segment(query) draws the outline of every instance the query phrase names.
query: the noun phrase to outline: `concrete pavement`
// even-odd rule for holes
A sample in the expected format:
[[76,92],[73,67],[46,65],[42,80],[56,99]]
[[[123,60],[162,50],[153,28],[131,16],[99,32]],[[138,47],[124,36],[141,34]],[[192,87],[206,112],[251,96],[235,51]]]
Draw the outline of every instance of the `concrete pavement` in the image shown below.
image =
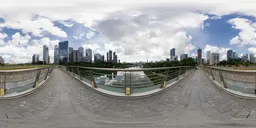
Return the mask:
[[117,99],[104,96],[90,90],[83,84],[60,70],[54,70],[52,75],[42,88],[36,92],[28,96],[13,100],[0,100],[0,127],[38,128],[49,127],[64,127],[68,128],[91,127],[104,127],[108,128],[117,127],[151,127],[173,127],[177,128],[184,127],[189,127],[193,128],[204,127],[256,127],[256,117],[255,113],[256,109],[256,101],[252,100],[246,100],[233,97],[223,92],[214,86],[206,75],[201,70],[197,70],[172,88],[159,95],[141,99],[135,99],[131,100],[125,99]]

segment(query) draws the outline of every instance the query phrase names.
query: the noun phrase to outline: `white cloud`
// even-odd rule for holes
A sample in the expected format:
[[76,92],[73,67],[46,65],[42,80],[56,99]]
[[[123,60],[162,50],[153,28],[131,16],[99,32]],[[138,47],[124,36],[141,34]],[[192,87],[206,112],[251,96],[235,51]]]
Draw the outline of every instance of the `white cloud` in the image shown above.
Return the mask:
[[239,34],[230,40],[230,44],[233,45],[237,45],[241,46],[248,45],[256,45],[256,23],[254,23],[251,21],[247,19],[243,18],[235,18],[230,20],[227,22],[233,25],[231,26],[235,29],[236,29],[240,30]]
[[88,38],[86,39],[91,39],[95,34],[93,31],[89,31],[86,36]]
[[12,35],[12,39],[8,41],[8,45],[24,45],[28,44],[28,43],[31,38],[29,35],[21,36],[20,33],[16,32],[18,33],[14,33],[16,34]]
[[15,18],[11,16],[4,16],[3,18],[5,19],[5,23],[1,24],[0,23],[0,27],[6,27],[16,29],[21,29],[21,31],[25,34],[31,33],[35,36],[40,37],[42,37],[44,32],[48,32],[53,35],[59,37],[67,37],[67,36],[66,32],[65,32],[59,28],[55,26],[54,25],[52,21],[50,19],[42,17],[36,17],[32,15],[27,15],[29,16],[19,17],[15,17]]
[[249,50],[248,51],[251,53],[256,54],[256,47],[251,47],[247,49]]
[[7,34],[3,33],[0,33],[0,40],[2,39],[6,39],[4,38],[8,37]]
[[204,58],[206,55],[207,51],[210,51],[212,53],[219,53],[220,55],[220,60],[226,60],[227,58],[227,52],[230,48],[219,47],[210,45],[207,44],[203,50]]

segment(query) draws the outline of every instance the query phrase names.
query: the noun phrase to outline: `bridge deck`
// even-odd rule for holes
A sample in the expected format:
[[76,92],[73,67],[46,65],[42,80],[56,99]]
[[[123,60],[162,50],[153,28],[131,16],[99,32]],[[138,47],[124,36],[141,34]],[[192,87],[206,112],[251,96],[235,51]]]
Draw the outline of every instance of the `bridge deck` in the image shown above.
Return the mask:
[[116,127],[175,127],[175,128],[184,127],[198,128],[199,127],[256,127],[256,106],[256,101],[252,100],[246,100],[233,97],[217,89],[201,70],[197,70],[175,86],[162,94],[142,99],[130,100],[115,99],[98,94],[86,88],[84,85],[67,74],[57,69],[53,71],[52,77],[45,83],[45,86],[36,92],[28,96],[12,100],[0,100],[0,127],[17,127],[21,128],[34,127],[38,128],[45,127],[64,127],[68,128],[77,127],[105,127],[109,128]]

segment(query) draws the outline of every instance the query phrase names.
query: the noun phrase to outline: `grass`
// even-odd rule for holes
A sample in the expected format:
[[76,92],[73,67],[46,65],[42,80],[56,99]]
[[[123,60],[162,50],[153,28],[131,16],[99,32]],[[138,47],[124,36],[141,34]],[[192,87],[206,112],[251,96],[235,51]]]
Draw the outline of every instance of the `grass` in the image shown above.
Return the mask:
[[14,70],[25,69],[36,68],[41,68],[50,66],[48,65],[3,65],[5,66],[0,66],[0,70]]

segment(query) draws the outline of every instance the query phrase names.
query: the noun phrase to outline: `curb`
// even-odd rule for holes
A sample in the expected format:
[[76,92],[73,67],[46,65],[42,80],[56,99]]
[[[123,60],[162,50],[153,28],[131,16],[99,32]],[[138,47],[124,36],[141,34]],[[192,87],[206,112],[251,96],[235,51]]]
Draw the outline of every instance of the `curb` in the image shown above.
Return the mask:
[[214,81],[210,76],[206,74],[206,75],[217,88],[230,95],[235,97],[245,99],[252,100],[256,100],[256,97],[252,97],[240,95],[227,90],[219,86],[219,84]]
[[40,88],[44,86],[44,85],[52,75],[52,72],[47,79],[40,83],[39,82],[40,85],[36,88],[30,89],[32,90],[25,93],[19,95],[17,92],[17,95],[5,97],[0,97],[0,100],[10,100],[15,99],[29,95],[40,89]]
[[63,72],[69,75],[74,78],[78,81],[87,86],[85,87],[97,93],[108,97],[120,99],[138,99],[150,97],[157,95],[166,91],[167,91],[175,86],[179,83],[180,83],[181,80],[185,78],[189,75],[195,72],[193,70],[188,74],[187,75],[182,77],[177,81],[173,82],[174,83],[169,84],[169,86],[163,89],[162,89],[159,91],[153,93],[140,96],[121,96],[113,95],[99,91],[98,90],[93,88],[89,86],[78,78],[74,76],[67,72],[60,69]]

